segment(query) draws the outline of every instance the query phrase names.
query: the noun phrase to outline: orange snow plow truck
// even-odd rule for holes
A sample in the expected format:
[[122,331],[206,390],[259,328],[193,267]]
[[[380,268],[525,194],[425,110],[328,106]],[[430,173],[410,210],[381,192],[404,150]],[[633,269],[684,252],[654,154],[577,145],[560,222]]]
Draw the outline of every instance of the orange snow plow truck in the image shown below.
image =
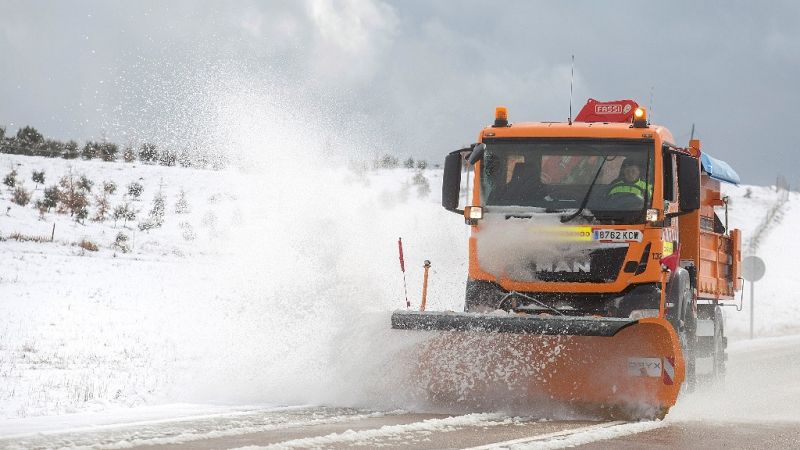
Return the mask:
[[739,230],[728,230],[727,199],[720,194],[720,182],[739,184],[739,177],[729,165],[702,152],[699,140],[691,139],[687,147],[679,147],[668,129],[649,123],[646,110],[630,100],[602,102],[591,99],[572,122],[509,123],[506,108],[497,107],[494,124],[480,131],[478,143],[446,156],[442,192],[443,208],[463,215],[471,230],[464,312],[397,311],[392,314],[392,328],[429,333],[419,364],[428,397],[438,401],[472,403],[487,406],[489,397],[515,403],[548,404],[552,402],[597,407],[615,417],[663,417],[675,403],[682,385],[691,391],[697,383],[714,382],[724,377],[726,340],[721,306],[740,289],[741,240]]

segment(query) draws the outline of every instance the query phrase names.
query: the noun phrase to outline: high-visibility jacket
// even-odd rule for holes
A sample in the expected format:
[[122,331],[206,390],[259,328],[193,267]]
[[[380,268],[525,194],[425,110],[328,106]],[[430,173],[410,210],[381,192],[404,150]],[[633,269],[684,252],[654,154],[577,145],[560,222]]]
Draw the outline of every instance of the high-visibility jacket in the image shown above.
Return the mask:
[[645,189],[647,189],[648,195],[652,195],[652,185],[645,183],[645,181],[640,179],[633,183],[629,183],[622,179],[614,183],[608,193],[608,195],[627,193],[633,194],[642,199],[644,199]]

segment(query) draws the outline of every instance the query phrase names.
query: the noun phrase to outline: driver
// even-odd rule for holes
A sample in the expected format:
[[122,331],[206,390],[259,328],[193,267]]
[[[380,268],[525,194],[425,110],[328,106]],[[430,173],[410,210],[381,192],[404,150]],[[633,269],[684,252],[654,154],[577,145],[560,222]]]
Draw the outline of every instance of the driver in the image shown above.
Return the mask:
[[641,161],[628,156],[622,163],[619,176],[612,184],[607,196],[626,194],[632,194],[643,201],[645,196],[645,190],[647,190],[648,195],[652,194],[652,186],[644,181],[641,177],[643,173],[642,165]]

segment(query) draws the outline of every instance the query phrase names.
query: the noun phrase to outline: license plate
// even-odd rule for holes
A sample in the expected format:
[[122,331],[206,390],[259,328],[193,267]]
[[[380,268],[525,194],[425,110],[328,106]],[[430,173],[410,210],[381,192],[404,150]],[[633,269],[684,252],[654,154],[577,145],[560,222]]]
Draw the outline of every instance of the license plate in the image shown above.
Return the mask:
[[593,240],[605,242],[629,242],[633,241],[638,242],[642,242],[642,232],[638,230],[622,230],[602,229],[593,230]]

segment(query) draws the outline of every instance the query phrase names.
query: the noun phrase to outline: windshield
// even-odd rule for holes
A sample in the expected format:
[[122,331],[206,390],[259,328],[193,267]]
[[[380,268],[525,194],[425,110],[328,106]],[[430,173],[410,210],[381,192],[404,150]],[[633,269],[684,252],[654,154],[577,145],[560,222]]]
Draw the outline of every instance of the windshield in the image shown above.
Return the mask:
[[543,208],[547,212],[575,211],[585,204],[584,214],[591,220],[612,223],[636,223],[644,220],[644,209],[651,203],[653,166],[652,157],[654,146],[652,141],[628,140],[512,139],[500,141],[487,140],[480,178],[482,202],[488,206],[513,206]]

